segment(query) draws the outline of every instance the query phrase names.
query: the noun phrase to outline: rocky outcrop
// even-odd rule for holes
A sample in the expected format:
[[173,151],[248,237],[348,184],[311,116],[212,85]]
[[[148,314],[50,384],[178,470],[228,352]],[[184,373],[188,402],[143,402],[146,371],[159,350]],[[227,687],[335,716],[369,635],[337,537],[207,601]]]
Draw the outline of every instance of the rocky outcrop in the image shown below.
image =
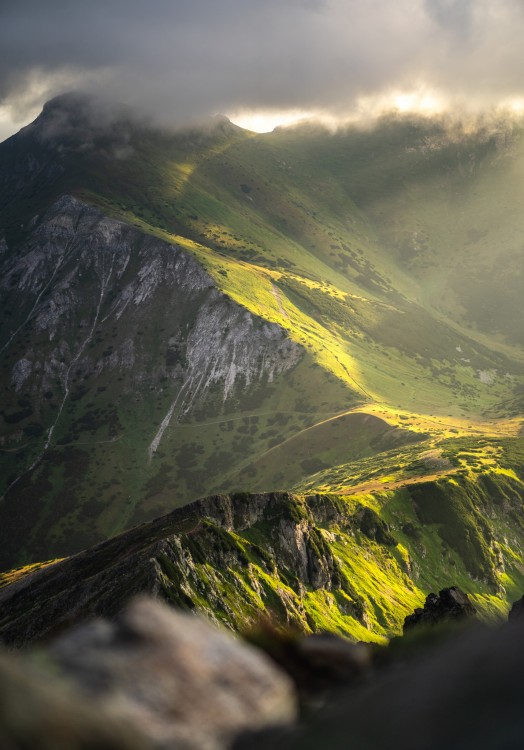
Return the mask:
[[268,606],[282,622],[292,623],[307,632],[310,627],[301,601],[305,589],[336,589],[345,585],[339,566],[314,521],[305,500],[285,493],[263,495],[238,495],[210,497],[136,528],[84,552],[40,570],[0,590],[0,639],[8,646],[19,646],[51,635],[88,616],[116,616],[129,598],[139,593],[148,593],[185,609],[196,609],[235,629],[257,619]]
[[511,621],[520,620],[524,620],[524,596],[512,604],[509,614],[509,620]]
[[452,587],[441,590],[438,595],[431,592],[427,597],[423,608],[418,608],[404,620],[404,632],[410,629],[421,625],[426,626],[430,626],[440,624],[444,622],[461,620],[476,615],[476,610],[467,595],[457,587]]

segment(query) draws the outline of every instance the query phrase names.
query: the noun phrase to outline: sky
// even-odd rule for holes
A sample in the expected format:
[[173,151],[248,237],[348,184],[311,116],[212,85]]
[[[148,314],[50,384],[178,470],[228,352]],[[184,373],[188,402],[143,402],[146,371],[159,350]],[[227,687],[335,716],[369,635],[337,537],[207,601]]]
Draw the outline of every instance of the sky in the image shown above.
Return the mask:
[[335,123],[350,117],[366,117],[390,108],[431,112],[442,109],[524,108],[524,0],[81,0],[3,0],[0,9],[0,140],[35,118],[45,100],[65,91],[84,90],[138,109],[165,125],[182,125],[202,116],[224,113],[243,126],[263,130],[310,115]]

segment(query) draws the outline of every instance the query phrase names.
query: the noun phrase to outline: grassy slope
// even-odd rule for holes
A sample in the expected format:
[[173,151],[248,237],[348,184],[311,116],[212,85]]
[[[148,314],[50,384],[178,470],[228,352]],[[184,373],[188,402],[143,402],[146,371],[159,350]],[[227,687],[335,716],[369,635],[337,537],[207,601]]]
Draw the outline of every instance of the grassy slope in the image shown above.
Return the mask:
[[[403,122],[383,122],[373,131],[351,131],[331,136],[311,128],[256,136],[222,123],[205,134],[193,132],[172,138],[132,131],[126,158],[113,158],[110,147],[84,158],[73,148],[68,158],[76,165],[55,179],[44,200],[37,184],[30,187],[11,220],[7,239],[17,239],[21,222],[66,190],[145,231],[181,243],[205,265],[221,289],[255,314],[282,326],[308,351],[308,359],[294,374],[295,383],[282,385],[261,408],[243,406],[235,413],[215,417],[212,427],[204,414],[197,414],[166,434],[166,444],[149,476],[150,492],[142,506],[145,517],[157,513],[173,502],[173,490],[187,491],[217,460],[217,448],[231,432],[237,440],[225,440],[234,463],[201,489],[272,489],[297,484],[301,489],[340,492],[377,491],[376,481],[386,488],[377,501],[386,516],[406,502],[405,482],[447,475],[443,438],[487,435],[498,452],[497,440],[518,435],[522,410],[522,353],[518,321],[518,291],[522,286],[519,237],[522,152],[519,129],[494,137],[485,134],[449,139],[440,127]],[[338,441],[326,442],[325,419],[356,410],[379,416],[392,426],[409,427],[425,439],[402,449],[374,442],[371,434],[361,445],[348,443],[347,458]],[[442,566],[436,529],[428,528],[425,549],[433,566]],[[429,575],[436,568],[422,564],[421,588],[436,587],[440,578]],[[249,454],[236,455],[246,434],[253,436]],[[472,576],[463,563],[456,579],[466,587]],[[189,464],[183,448],[186,444],[201,446]],[[484,304],[493,291],[501,302],[495,310]],[[106,520],[105,529],[119,527],[117,517]],[[162,481],[178,461],[175,477]],[[127,441],[133,426],[125,424]]]
[[[438,131],[426,151],[427,134],[391,128],[393,144],[382,133],[349,137],[285,132],[241,141],[204,161],[181,191],[181,204],[191,210],[192,249],[227,293],[254,312],[285,327],[293,338],[306,346],[320,366],[348,384],[361,396],[364,409],[378,403],[393,425],[409,426],[430,437],[415,445],[390,449],[384,444],[369,457],[355,464],[355,453],[337,470],[339,483],[330,481],[333,469],[315,473],[324,461],[333,468],[336,458],[322,424],[284,442],[243,469],[239,476],[245,483],[250,469],[259,471],[254,487],[268,489],[301,471],[314,476],[297,486],[306,491],[358,492],[361,470],[379,481],[372,495],[353,494],[357,502],[371,503],[397,530],[399,564],[405,564],[404,553],[409,549],[410,573],[416,587],[413,594],[384,548],[359,539],[356,545],[341,536],[337,550],[350,576],[369,603],[382,590],[388,600],[371,629],[377,634],[385,634],[379,619],[411,607],[421,592],[456,582],[475,596],[483,612],[502,612],[523,586],[519,510],[522,482],[503,466],[503,447],[521,443],[500,441],[520,431],[521,403],[515,385],[522,380],[522,354],[510,304],[497,318],[470,302],[479,284],[485,296],[498,290],[491,283],[497,263],[513,273],[512,289],[522,283],[516,240],[520,218],[515,198],[506,205],[508,194],[518,194],[520,153],[498,151],[489,137],[444,144]],[[447,517],[435,518],[415,512],[413,496],[431,497],[431,487],[441,488],[430,508],[444,498],[459,496],[462,503]],[[308,597],[308,611],[316,613],[319,625],[339,628],[332,596],[315,594]],[[511,498],[514,515],[509,519],[490,509],[491,498],[499,484]],[[460,511],[472,499],[494,518],[490,529],[479,527],[474,513]],[[479,542],[465,549],[441,532],[447,523]],[[421,538],[410,538],[411,527],[422,530]],[[449,442],[453,435],[464,436],[462,444]],[[414,137],[418,150],[409,145]]]
[[[387,121],[375,130],[334,135],[307,129],[255,136],[223,123],[208,132],[161,138],[146,131],[132,132],[130,155],[123,159],[107,158],[108,148],[85,159],[72,152],[76,167],[56,179],[55,189],[47,192],[47,198],[69,189],[141,228],[181,240],[203,262],[226,292],[257,314],[283,325],[296,340],[307,346],[320,365],[342,379],[366,401],[378,401],[424,414],[461,415],[520,413],[513,386],[521,374],[522,351],[508,343],[519,319],[505,320],[506,343],[485,324],[486,310],[466,328],[463,289],[493,280],[492,267],[502,258],[516,257],[504,266],[515,288],[521,283],[519,234],[520,155],[516,133],[512,136],[513,152],[497,149],[495,139],[477,136],[449,143],[439,128]],[[27,203],[42,196],[34,187]]]
[[[494,257],[494,243],[463,249],[462,240],[466,225],[471,236],[476,220],[494,219],[485,209],[486,196],[498,188],[502,167],[512,180],[512,188],[517,192],[517,167],[502,156],[492,168],[492,143],[460,143],[464,155],[455,156],[456,146],[443,148],[427,163],[425,152],[391,154],[397,143],[381,145],[395,165],[370,163],[373,143],[363,142],[361,133],[335,137],[286,133],[257,138],[245,139],[203,161],[179,196],[182,210],[194,211],[190,228],[202,242],[193,248],[221,285],[233,297],[254,311],[282,324],[295,339],[307,345],[321,365],[347,381],[367,401],[379,401],[414,412],[447,416],[513,415],[522,410],[514,389],[522,374],[522,352],[511,341],[519,308],[514,306],[514,319],[499,321],[507,341],[484,325],[486,314],[479,314],[467,329],[461,289],[471,289],[474,269],[476,285],[484,267],[486,284],[494,276],[487,260]],[[402,257],[393,231],[402,220],[402,234],[417,232],[421,223],[429,240],[412,252],[411,267]],[[457,223],[448,199],[445,214],[438,203],[454,189],[468,198],[469,210],[454,239],[449,236]],[[516,252],[514,232],[495,247],[501,258]],[[465,157],[481,160],[477,172],[463,176],[457,165]],[[513,275],[513,287],[522,286],[520,266],[515,259],[506,272]],[[445,307],[443,290],[455,289]],[[397,188],[390,193],[384,190],[384,184]],[[471,202],[477,193],[476,215]],[[368,172],[377,170],[374,183]],[[451,264],[453,286],[448,278]],[[414,134],[404,133],[405,142]],[[366,211],[355,204],[359,199]]]
[[446,585],[459,585],[472,596],[483,615],[488,618],[499,616],[507,611],[508,603],[520,597],[524,582],[524,545],[522,513],[522,499],[524,495],[524,439],[482,436],[430,439],[412,446],[405,446],[374,456],[319,472],[297,486],[299,492],[327,492],[357,507],[362,504],[373,508],[388,524],[401,549],[409,553],[409,576],[421,591],[434,591]]

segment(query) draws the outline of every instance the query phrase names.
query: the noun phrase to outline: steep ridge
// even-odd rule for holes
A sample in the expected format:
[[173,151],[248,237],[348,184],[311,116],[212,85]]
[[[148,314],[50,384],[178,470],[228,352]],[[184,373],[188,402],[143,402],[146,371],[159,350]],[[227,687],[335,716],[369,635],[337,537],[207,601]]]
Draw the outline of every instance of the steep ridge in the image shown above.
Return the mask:
[[405,616],[421,605],[427,592],[458,582],[469,594],[485,618],[501,618],[524,585],[524,526],[521,520],[524,483],[493,475],[480,477],[474,482],[458,475],[447,484],[441,481],[391,494],[344,497],[339,495],[242,494],[213,496],[181,508],[65,560],[52,563],[39,570],[11,574],[0,594],[0,639],[14,647],[52,634],[73,622],[96,615],[113,616],[137,593],[147,592],[178,607],[198,611],[236,630],[250,627],[269,614],[276,624],[291,626],[306,633],[327,629],[361,641],[380,641],[400,632]]
[[[115,615],[132,594],[146,592],[159,596],[180,607],[196,609],[237,629],[254,621],[268,608],[280,621],[292,623],[307,631],[317,628],[306,604],[307,592],[333,596],[335,610],[340,615],[334,596],[336,592],[349,623],[364,632],[365,609],[363,601],[352,588],[316,522],[341,520],[341,507],[323,498],[301,498],[286,494],[254,495],[214,496],[182,508],[66,560],[53,564],[6,587],[0,595],[3,616],[0,628],[4,642],[10,645],[20,645],[75,620],[95,615]],[[416,590],[406,581],[404,585],[411,601],[418,601]]]

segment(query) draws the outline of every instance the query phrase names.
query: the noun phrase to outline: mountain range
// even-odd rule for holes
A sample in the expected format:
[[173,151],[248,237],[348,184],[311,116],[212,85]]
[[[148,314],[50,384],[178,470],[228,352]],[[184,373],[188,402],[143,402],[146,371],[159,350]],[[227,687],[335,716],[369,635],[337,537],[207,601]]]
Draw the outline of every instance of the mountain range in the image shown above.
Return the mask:
[[[190,129],[169,133],[122,110],[104,111],[86,97],[67,95],[50,101],[36,121],[0,145],[1,437],[0,565],[5,583],[56,579],[50,572],[67,570],[68,560],[34,572],[33,565],[70,556],[95,545],[98,570],[106,570],[114,544],[125,545],[132,570],[156,559],[155,585],[184,606],[205,610],[235,628],[269,608],[308,631],[325,627],[363,639],[380,640],[397,631],[404,616],[432,590],[459,583],[487,618],[502,613],[524,590],[524,438],[523,216],[524,124],[487,118],[474,124],[396,116],[331,132],[311,124],[255,135],[220,117]],[[210,494],[216,498],[190,508],[204,520],[189,530],[153,519]],[[160,524],[166,549],[151,556],[151,524]],[[215,508],[242,503],[241,520],[225,522]],[[222,607],[225,590],[233,604]]]

